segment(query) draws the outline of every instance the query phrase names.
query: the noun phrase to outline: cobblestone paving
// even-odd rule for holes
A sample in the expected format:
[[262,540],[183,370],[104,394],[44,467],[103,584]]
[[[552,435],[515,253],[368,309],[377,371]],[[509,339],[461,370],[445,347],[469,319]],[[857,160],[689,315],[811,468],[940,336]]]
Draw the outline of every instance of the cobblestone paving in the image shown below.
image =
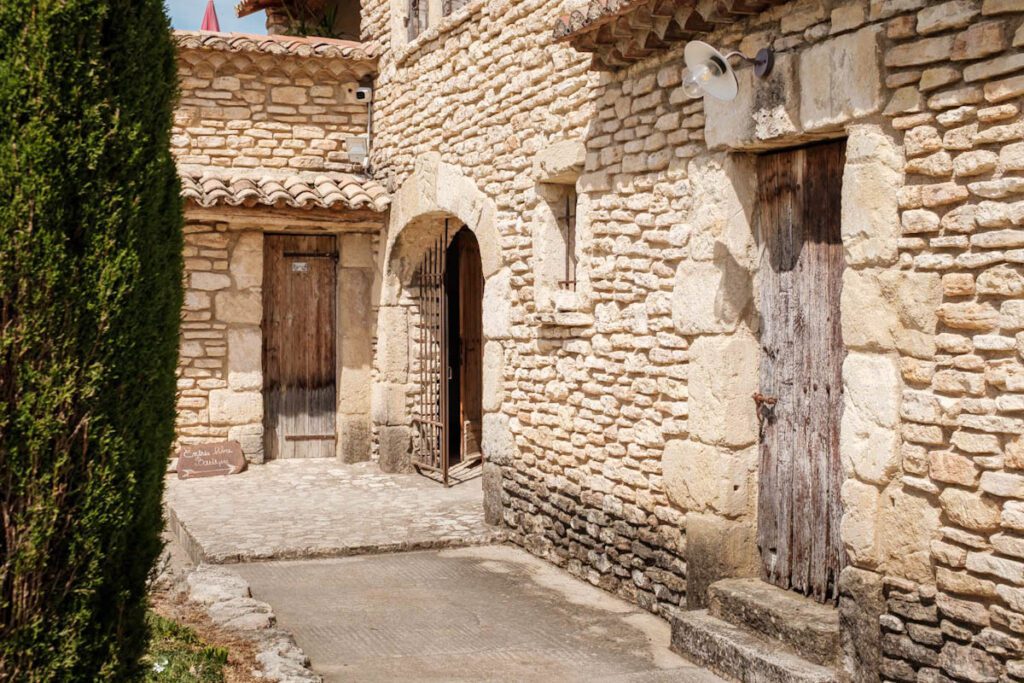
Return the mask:
[[479,478],[448,488],[417,475],[386,475],[371,463],[345,465],[326,459],[276,461],[252,467],[240,475],[184,480],[169,477],[165,495],[170,529],[195,562],[221,563],[273,559],[326,557],[491,543],[502,539],[501,532],[483,522],[481,482]]
[[240,564],[232,568],[250,584],[254,597],[272,604],[280,626],[292,632],[311,661],[312,669],[329,681],[577,681],[615,683],[724,683],[720,678],[669,651],[669,623],[511,546],[481,547],[319,560]]

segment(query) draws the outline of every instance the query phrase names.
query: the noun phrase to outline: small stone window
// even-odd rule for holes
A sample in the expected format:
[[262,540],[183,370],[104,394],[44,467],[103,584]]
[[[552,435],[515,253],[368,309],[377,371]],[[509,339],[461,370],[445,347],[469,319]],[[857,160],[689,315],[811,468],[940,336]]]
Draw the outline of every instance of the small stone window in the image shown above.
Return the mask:
[[576,250],[577,232],[577,214],[578,196],[574,186],[565,186],[564,199],[560,202],[563,206],[557,207],[560,211],[556,213],[559,230],[562,238],[564,269],[564,278],[558,281],[561,289],[575,291],[577,286],[576,274],[577,268],[577,254]]
[[542,182],[537,185],[537,204],[534,216],[534,252],[535,296],[538,311],[574,311],[579,309],[582,271],[580,265],[583,240],[580,218],[583,214],[583,197],[579,196],[575,183],[565,182]]
[[408,11],[406,19],[409,31],[408,37],[409,41],[415,40],[429,25],[429,0],[408,0]]
[[449,16],[468,4],[470,0],[443,0],[443,16]]
[[406,4],[406,22],[408,29],[408,42],[413,41],[430,27],[438,23],[457,12],[464,7],[470,4],[470,0],[404,0]]
[[589,232],[587,220],[587,195],[578,193],[577,184],[583,169],[586,153],[582,140],[571,139],[553,143],[537,152],[533,160],[533,175],[536,180],[534,208],[531,215],[534,257],[534,294],[537,313],[544,315],[579,311],[585,308],[588,297],[589,287],[584,258]]

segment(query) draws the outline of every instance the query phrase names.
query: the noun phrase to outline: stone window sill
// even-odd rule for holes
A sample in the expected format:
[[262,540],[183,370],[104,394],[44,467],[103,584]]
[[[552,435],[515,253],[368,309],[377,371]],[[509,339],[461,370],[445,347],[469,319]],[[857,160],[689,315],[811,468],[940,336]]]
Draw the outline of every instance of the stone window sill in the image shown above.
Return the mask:
[[460,26],[476,15],[481,14],[487,0],[474,0],[467,5],[449,16],[443,18],[436,24],[430,26],[412,41],[407,43],[395,50],[396,54],[395,63],[398,68],[410,65],[426,52],[425,46],[436,39]]
[[594,323],[594,318],[592,314],[575,311],[549,311],[534,313],[533,320],[535,323],[543,326],[573,328],[583,328],[592,326]]

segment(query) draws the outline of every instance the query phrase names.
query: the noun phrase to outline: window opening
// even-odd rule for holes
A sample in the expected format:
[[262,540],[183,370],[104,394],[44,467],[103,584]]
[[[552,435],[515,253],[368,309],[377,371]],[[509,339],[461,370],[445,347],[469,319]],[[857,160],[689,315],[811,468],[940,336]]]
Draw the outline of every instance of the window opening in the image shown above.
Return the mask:
[[577,219],[577,207],[578,199],[576,189],[571,187],[566,191],[563,205],[558,217],[559,227],[562,233],[565,247],[564,254],[564,278],[558,282],[562,289],[575,291],[577,283],[576,227]]
[[409,0],[407,21],[409,32],[409,41],[413,40],[418,37],[421,32],[427,28],[429,16],[428,13],[428,6],[429,0]]

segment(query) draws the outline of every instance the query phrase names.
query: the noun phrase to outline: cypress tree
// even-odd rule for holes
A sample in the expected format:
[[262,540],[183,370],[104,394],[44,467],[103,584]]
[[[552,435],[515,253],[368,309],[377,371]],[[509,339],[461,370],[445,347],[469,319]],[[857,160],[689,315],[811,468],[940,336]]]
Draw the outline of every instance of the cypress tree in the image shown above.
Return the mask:
[[178,333],[181,298],[181,202],[169,141],[176,86],[175,53],[162,0],[1,0],[0,5],[0,680],[116,680],[134,677],[145,645],[146,582],[160,550],[162,480],[174,428]]

